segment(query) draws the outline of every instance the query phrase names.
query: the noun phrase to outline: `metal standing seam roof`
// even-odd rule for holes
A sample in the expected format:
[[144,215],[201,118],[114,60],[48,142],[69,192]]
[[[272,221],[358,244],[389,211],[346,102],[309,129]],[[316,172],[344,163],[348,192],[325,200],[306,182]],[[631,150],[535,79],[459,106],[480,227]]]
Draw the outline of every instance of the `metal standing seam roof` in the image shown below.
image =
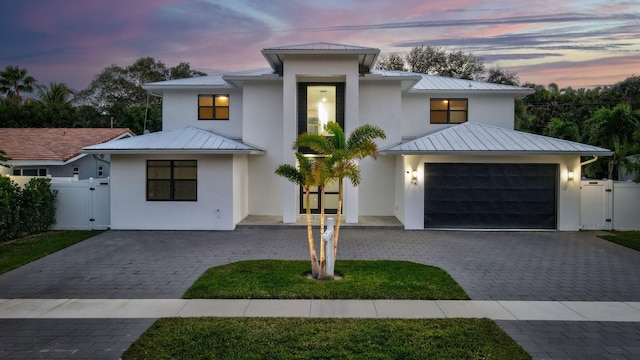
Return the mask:
[[108,143],[91,146],[83,148],[83,153],[118,153],[122,154],[151,153],[204,153],[227,154],[265,154],[264,150],[255,147],[214,132],[193,127],[189,126],[180,128],[152,133],[128,139],[124,139]]
[[614,154],[610,150],[590,145],[555,138],[477,123],[467,122],[434,132],[409,141],[394,145],[380,151],[381,154],[389,155],[408,154],[434,154],[443,155],[448,154],[471,155],[574,155],[589,156],[593,155],[608,156]]
[[395,71],[375,69],[370,73],[382,75],[384,77],[413,77],[419,80],[412,86],[411,92],[429,93],[456,92],[463,92],[467,93],[476,91],[487,92],[506,92],[521,93],[524,95],[532,94],[536,91],[530,88],[501,84],[470,80],[446,77],[434,75],[402,71]]

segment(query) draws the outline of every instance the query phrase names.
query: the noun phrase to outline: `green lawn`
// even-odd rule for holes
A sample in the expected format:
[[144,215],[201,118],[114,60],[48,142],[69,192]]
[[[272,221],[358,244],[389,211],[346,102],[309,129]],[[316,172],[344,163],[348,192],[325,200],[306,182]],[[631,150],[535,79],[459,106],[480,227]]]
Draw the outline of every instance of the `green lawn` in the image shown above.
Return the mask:
[[168,318],[159,320],[140,337],[123,355],[123,359],[368,359],[531,359],[528,354],[490,319],[440,319],[418,320],[378,319],[313,319],[291,318]]
[[6,243],[0,244],[0,274],[4,273],[60,250],[74,244],[101,233],[103,231],[51,231],[45,233],[30,236],[14,240]]
[[[530,359],[529,355],[490,319],[327,319],[301,318],[167,318],[158,320],[125,353],[122,359]],[[184,298],[339,299],[468,299],[467,295],[447,273],[439,268],[403,261],[359,261],[341,260],[336,263],[336,272],[342,279],[321,281],[307,278],[310,267],[309,261],[253,260],[239,262],[208,269],[185,294]]]
[[342,279],[321,281],[309,279],[305,276],[311,270],[309,261],[253,260],[238,262],[208,269],[185,293],[184,298],[229,299],[237,298],[270,299],[452,299],[469,299],[466,293],[446,272],[439,268],[405,261],[362,261],[342,260],[336,261],[336,274],[342,275]]
[[615,243],[635,250],[640,251],[640,231],[612,231],[613,235],[605,235],[600,237],[604,239]]

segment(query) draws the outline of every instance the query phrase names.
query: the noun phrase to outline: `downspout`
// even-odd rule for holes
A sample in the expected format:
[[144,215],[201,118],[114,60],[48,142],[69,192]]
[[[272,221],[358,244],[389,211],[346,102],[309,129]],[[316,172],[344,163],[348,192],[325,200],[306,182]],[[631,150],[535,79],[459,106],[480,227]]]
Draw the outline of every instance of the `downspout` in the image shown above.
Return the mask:
[[587,165],[594,162],[598,160],[598,156],[596,155],[592,155],[592,158],[580,163],[580,171],[581,175],[583,173],[582,168],[585,165]]
[[598,160],[598,156],[597,155],[593,155],[592,154],[593,158],[580,163],[580,167],[581,167],[588,164],[592,163]]

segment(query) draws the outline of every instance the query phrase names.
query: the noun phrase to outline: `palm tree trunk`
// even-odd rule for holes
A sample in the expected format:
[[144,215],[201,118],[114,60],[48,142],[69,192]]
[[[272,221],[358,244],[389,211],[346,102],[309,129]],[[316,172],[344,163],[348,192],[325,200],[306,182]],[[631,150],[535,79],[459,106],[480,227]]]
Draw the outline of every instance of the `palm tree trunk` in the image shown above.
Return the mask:
[[337,258],[337,254],[339,234],[340,227],[341,221],[342,201],[343,197],[343,181],[342,177],[339,181],[338,205],[335,229],[334,232],[334,258],[333,256],[334,262]]
[[310,189],[307,187],[305,191],[306,212],[307,224],[308,242],[310,254],[310,258],[312,270],[312,278],[318,278],[319,272],[319,266],[315,248],[312,229],[312,225],[310,203]]
[[318,279],[323,280],[326,276],[326,257],[325,253],[326,249],[322,236],[324,232],[324,220],[325,214],[324,212],[325,208],[324,204],[325,196],[325,189],[324,185],[320,185],[321,193],[321,200],[320,198],[321,203],[320,226],[320,266]]

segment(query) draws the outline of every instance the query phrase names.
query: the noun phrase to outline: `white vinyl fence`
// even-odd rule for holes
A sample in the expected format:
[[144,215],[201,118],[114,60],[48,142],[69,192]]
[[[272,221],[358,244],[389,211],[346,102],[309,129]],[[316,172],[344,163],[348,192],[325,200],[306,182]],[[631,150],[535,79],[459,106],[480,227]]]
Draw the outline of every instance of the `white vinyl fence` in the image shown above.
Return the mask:
[[[56,209],[56,223],[49,229],[56,230],[105,230],[109,228],[110,224],[110,193],[109,178],[105,178],[81,180],[76,180],[72,178],[51,178],[51,190],[57,190]],[[13,176],[9,177],[22,188],[32,177]]]
[[640,184],[632,182],[626,182],[607,180],[582,180],[581,184],[580,201],[580,228],[584,230],[622,230],[627,231],[640,230]]

